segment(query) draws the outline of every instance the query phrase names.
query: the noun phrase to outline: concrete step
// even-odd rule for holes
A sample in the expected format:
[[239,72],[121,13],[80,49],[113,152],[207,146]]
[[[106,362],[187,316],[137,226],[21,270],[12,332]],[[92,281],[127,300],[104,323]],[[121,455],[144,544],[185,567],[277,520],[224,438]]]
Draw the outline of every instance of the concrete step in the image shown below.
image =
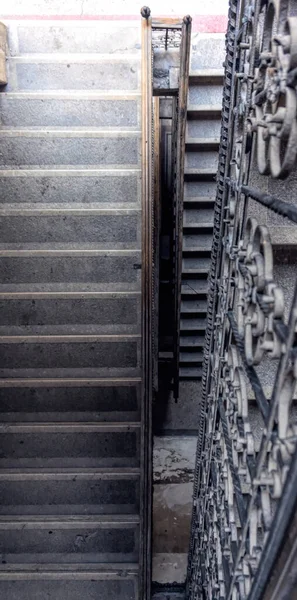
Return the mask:
[[134,203],[140,205],[140,188],[139,183],[140,169],[119,169],[68,169],[44,169],[0,170],[1,205],[15,203],[32,204],[37,202],[39,206],[45,204],[70,205],[79,203],[82,207],[86,204],[94,203],[98,206],[103,205],[103,207]]
[[66,516],[77,515],[122,514],[137,514],[139,510],[139,469],[98,469],[76,468],[70,469],[60,468],[56,470],[45,468],[40,470],[36,469],[19,469],[15,468],[11,470],[5,469],[0,470],[0,515],[12,516],[39,515],[62,515]]
[[6,91],[83,90],[111,90],[134,91],[139,89],[140,75],[140,62],[138,56],[127,54],[90,54],[81,52],[77,54],[59,54],[55,56],[41,54],[13,57],[9,58],[7,62],[8,85]]
[[73,377],[112,376],[118,374],[129,377],[139,375],[139,352],[140,336],[126,336],[106,335],[100,336],[88,335],[86,336],[31,336],[23,337],[19,336],[5,337],[0,337],[0,376],[5,378],[15,377]]
[[119,516],[115,515],[59,517],[29,516],[23,517],[10,517],[0,516],[0,551],[3,559],[8,564],[27,563],[42,564],[47,563],[70,564],[85,563],[131,562],[138,561],[138,537],[139,517],[130,515]]
[[127,334],[134,335],[140,332],[140,295],[132,292],[130,294],[115,293],[103,294],[92,297],[74,297],[61,294],[55,297],[55,293],[44,298],[37,293],[30,298],[26,297],[22,298],[12,294],[3,298],[0,292],[0,336],[33,335],[94,335],[107,334],[123,335]]
[[138,421],[140,417],[140,380],[126,380],[122,379],[110,380],[91,379],[87,380],[71,379],[42,380],[2,379],[0,383],[0,404],[1,422],[24,422],[28,421],[35,422],[44,422],[64,421],[72,422],[79,421],[83,422],[88,421]]
[[187,203],[184,207],[183,218],[183,222],[184,226],[190,226],[193,224],[198,224],[202,226],[213,225],[214,214],[213,205],[209,203],[204,204],[192,202],[193,203]]
[[98,597],[102,600],[110,600],[110,598],[121,598],[121,600],[136,600],[138,596],[138,571],[137,564],[108,563],[95,565],[83,563],[80,565],[60,564],[17,564],[0,565],[0,592],[2,600],[47,600],[51,598],[58,600],[93,600]]
[[52,423],[5,423],[0,426],[0,468],[6,469],[25,468],[100,468],[137,467],[139,462],[140,422],[108,423],[85,422],[77,423],[68,422]]
[[93,131],[85,129],[75,130],[68,128],[62,130],[44,129],[40,130],[22,129],[0,130],[0,168],[14,166],[18,169],[22,166],[57,166],[73,166],[77,165],[90,166],[122,165],[125,158],[125,165],[136,166],[139,161],[139,132],[129,130],[125,131],[109,130]]
[[70,93],[26,92],[14,93],[1,93],[0,100],[1,126],[18,127],[68,127],[72,128],[79,127],[118,127],[139,129],[139,106],[140,98],[138,93],[123,94],[115,93],[74,92]]
[[68,20],[50,21],[41,19],[33,21],[8,21],[8,43],[11,56],[22,54],[34,54],[39,53],[52,54],[51,59],[54,60],[55,55],[77,53],[98,53],[98,55],[107,53],[116,54],[134,54],[140,58],[140,29],[138,21],[125,22],[118,20],[109,21],[105,20]]

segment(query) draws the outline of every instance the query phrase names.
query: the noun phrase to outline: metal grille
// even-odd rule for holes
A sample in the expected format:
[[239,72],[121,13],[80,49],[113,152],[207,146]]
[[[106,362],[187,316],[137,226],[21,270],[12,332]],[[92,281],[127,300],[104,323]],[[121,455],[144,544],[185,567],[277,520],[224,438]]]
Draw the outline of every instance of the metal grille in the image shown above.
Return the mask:
[[[293,199],[289,202],[267,192],[262,181],[288,179],[293,190],[296,170],[297,136],[297,51],[297,1],[234,0],[230,3],[226,48],[225,77],[214,235],[209,286],[208,319],[204,357],[202,416],[198,440],[187,594],[188,598],[250,600],[263,598],[277,556],[283,546],[284,537],[297,506],[297,426],[292,409],[296,396],[297,362],[297,283],[289,300],[274,276],[274,249],[267,223],[272,212],[293,223],[297,223],[297,209]],[[257,432],[253,418],[254,413],[262,426]],[[269,385],[264,385],[268,375]]]

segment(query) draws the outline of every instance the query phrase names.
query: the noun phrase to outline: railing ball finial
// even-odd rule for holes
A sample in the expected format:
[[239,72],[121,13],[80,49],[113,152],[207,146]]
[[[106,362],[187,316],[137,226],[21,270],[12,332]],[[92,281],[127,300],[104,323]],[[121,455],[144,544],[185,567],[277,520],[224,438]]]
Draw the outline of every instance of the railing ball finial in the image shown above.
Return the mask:
[[141,9],[141,16],[146,19],[148,19],[150,17],[151,13],[151,11],[149,7],[147,6],[143,6]]
[[187,15],[183,17],[183,22],[185,25],[189,25],[192,21],[192,17],[189,15]]

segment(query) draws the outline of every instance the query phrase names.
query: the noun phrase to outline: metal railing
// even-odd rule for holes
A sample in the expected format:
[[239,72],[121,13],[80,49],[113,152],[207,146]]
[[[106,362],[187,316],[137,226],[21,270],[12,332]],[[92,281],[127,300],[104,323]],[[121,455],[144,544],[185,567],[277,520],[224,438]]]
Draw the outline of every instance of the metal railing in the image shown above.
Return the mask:
[[[295,183],[297,146],[297,56],[296,52],[297,20],[297,2],[281,0],[231,0],[229,8],[229,20],[226,41],[225,77],[214,235],[209,283],[208,320],[204,355],[202,416],[198,439],[187,593],[188,599],[221,600],[255,600],[273,598],[290,598],[289,579],[294,587],[292,543],[286,546],[286,539],[296,533],[297,489],[297,424],[292,413],[297,377],[297,282],[289,295],[279,284],[274,272],[273,226],[270,233],[267,226],[268,216],[273,212],[293,223],[297,223],[297,187]],[[285,200],[269,193],[266,185],[267,179],[286,180],[296,195]],[[287,247],[287,240],[277,241],[278,248]],[[291,248],[296,273],[296,250]],[[286,568],[286,586],[280,583]],[[273,572],[273,588],[270,581]]]

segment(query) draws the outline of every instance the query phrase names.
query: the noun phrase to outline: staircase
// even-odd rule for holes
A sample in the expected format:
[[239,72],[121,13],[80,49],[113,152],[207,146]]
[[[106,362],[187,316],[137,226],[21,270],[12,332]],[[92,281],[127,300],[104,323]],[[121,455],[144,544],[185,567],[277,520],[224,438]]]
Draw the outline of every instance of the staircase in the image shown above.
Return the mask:
[[0,366],[0,554],[0,596],[2,600],[105,600],[109,599],[132,600],[138,598],[139,535],[140,521],[140,434],[142,423],[140,400],[141,289],[140,118],[140,25],[131,23],[76,21],[6,21],[8,29],[8,85],[0,92]]
[[[196,56],[192,54],[192,71],[190,71],[185,164],[185,179],[184,202],[182,276],[180,328],[180,353],[179,372],[181,380],[201,380],[207,305],[207,280],[210,263],[213,229],[214,208],[221,116],[221,103],[223,76],[223,68],[206,68],[195,69]],[[199,45],[203,56],[203,42]],[[221,41],[219,42],[219,58],[220,52]]]

